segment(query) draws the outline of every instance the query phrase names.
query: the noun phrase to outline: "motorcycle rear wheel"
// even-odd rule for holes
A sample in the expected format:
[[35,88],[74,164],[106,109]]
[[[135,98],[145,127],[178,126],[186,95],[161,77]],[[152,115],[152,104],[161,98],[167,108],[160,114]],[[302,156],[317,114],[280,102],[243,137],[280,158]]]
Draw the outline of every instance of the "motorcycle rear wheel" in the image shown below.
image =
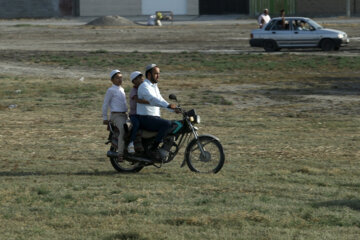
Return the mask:
[[[221,144],[215,137],[207,135],[203,135],[198,137],[198,142],[195,139],[191,141],[187,147],[185,154],[185,160],[190,170],[194,172],[203,173],[216,173],[220,171],[224,164],[225,160],[225,155]],[[198,145],[199,142],[202,146],[204,150],[204,154],[203,155]]]
[[[118,162],[118,158],[116,157],[110,157],[110,161],[112,165],[118,172],[125,173],[135,173],[140,171],[145,166],[140,165],[140,163],[138,162],[134,163],[124,160],[124,162]],[[110,151],[116,151],[116,149],[114,147],[110,147]]]

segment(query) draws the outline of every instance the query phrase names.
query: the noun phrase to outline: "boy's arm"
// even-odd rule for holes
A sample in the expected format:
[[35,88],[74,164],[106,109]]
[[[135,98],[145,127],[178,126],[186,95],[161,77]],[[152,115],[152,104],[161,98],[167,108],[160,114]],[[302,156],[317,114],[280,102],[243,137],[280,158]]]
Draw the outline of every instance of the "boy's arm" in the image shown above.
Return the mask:
[[143,99],[139,99],[137,95],[134,95],[133,98],[134,99],[136,103],[149,104],[149,102],[147,100]]
[[110,91],[108,90],[105,95],[103,104],[102,108],[102,112],[103,122],[105,125],[108,120],[108,109],[109,105],[112,95]]
[[145,83],[141,84],[138,90],[138,96],[142,99],[147,100],[150,105],[155,106],[166,108],[168,107],[169,103],[161,97],[156,96],[156,95],[143,85]]

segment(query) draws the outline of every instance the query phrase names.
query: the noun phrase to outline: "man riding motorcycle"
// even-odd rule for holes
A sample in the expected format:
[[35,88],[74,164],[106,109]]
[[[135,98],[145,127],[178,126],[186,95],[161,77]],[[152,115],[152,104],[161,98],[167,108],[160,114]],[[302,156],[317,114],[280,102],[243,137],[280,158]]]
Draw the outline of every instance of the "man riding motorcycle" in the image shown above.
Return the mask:
[[149,104],[145,104],[137,103],[137,113],[139,116],[140,128],[149,131],[154,131],[158,132],[154,142],[149,150],[152,158],[159,160],[161,158],[158,149],[159,145],[170,129],[171,129],[172,125],[171,121],[164,119],[160,117],[160,107],[168,109],[177,113],[180,113],[176,108],[176,104],[170,104],[161,96],[160,91],[157,85],[160,75],[160,68],[155,64],[151,64],[146,66],[145,76],[146,78],[143,83],[139,86],[138,91],[138,98],[143,99],[149,102]]

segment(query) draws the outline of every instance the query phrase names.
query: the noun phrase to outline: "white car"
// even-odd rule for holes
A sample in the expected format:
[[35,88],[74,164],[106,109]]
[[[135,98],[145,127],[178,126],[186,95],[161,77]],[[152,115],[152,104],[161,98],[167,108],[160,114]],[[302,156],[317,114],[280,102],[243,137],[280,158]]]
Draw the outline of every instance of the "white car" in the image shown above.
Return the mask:
[[283,48],[295,48],[318,47],[325,51],[339,50],[341,46],[347,45],[350,41],[346,33],[338,30],[324,28],[314,21],[308,18],[300,17],[287,17],[284,19],[280,18],[274,18],[261,29],[252,30],[251,34],[250,45],[253,47],[263,47],[267,51],[277,51]]

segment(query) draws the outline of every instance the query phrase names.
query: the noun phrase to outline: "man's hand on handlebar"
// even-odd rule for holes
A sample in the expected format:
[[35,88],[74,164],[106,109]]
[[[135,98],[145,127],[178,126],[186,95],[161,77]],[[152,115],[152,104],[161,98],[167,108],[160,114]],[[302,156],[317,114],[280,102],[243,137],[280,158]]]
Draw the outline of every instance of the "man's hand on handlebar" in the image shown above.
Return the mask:
[[181,113],[180,107],[179,109],[176,104],[169,104],[168,107],[169,108],[173,110],[174,110],[175,113]]

